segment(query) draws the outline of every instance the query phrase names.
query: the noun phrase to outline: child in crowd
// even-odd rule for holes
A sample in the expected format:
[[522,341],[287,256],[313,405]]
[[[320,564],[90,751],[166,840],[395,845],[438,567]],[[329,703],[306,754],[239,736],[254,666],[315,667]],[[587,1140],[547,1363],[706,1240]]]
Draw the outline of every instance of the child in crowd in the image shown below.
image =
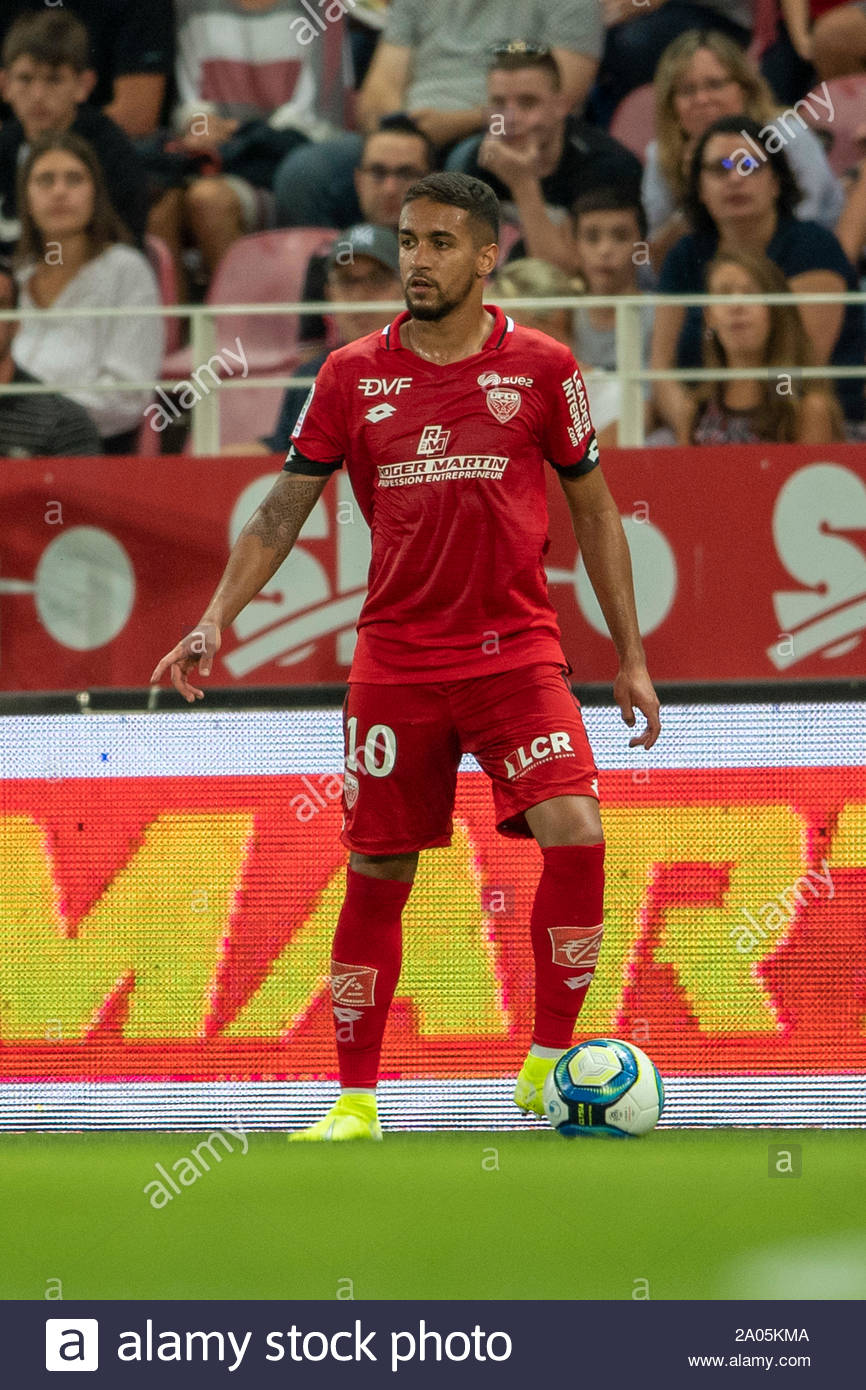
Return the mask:
[[[584,281],[587,295],[608,297],[640,294],[639,267],[647,264],[646,218],[638,197],[630,187],[612,187],[590,191],[577,199],[572,210],[578,270]],[[576,355],[583,366],[611,373],[618,370],[616,347],[616,306],[604,307],[579,306],[575,313]],[[648,365],[653,329],[653,311],[651,303],[640,307],[640,357],[643,368]],[[643,389],[645,401],[645,425],[649,426],[651,386],[647,382]]]
[[736,252],[719,252],[708,268],[706,293],[731,296],[729,303],[705,307],[704,365],[710,367],[750,369],[749,378],[705,383],[694,390],[694,413],[691,436],[695,444],[757,443],[762,442],[825,444],[844,438],[842,412],[831,383],[817,379],[799,380],[797,368],[813,365],[814,357],[793,297],[790,304],[764,305],[744,302],[743,295],[788,293],[787,281],[777,266],[766,257]]
[[88,32],[76,16],[54,9],[22,15],[9,29],[2,48],[3,94],[15,116],[0,129],[0,250],[11,254],[20,233],[16,181],[17,173],[30,145],[43,136],[71,131],[86,140],[96,153],[113,208],[139,245],[143,243],[147,216],[146,175],[133,145],[123,131],[103,113],[86,103],[97,77],[89,67]]

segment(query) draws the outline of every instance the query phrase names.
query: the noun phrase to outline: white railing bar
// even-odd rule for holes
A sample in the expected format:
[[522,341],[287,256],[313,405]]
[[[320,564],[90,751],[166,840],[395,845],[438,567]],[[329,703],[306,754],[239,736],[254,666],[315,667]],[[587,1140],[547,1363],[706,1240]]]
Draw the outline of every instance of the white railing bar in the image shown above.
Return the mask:
[[[321,315],[345,312],[388,313],[405,309],[405,301],[326,301],[322,300],[243,304],[209,304],[150,306],[89,307],[0,310],[0,322],[76,318],[149,317],[187,318],[228,316]],[[632,295],[604,296],[580,295],[500,299],[501,306],[542,310],[546,308],[614,308],[618,305],[641,305],[685,307],[729,303],[732,296],[690,293],[662,294],[649,293]],[[737,296],[737,302],[771,305],[797,303],[805,299],[811,304],[866,304],[866,291],[836,291],[804,294],[781,293]]]

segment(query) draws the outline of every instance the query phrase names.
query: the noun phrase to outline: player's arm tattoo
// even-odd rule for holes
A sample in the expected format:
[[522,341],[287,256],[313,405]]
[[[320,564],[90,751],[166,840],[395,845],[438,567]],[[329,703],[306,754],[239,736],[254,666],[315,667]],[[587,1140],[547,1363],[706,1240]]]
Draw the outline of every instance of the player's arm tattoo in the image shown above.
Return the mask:
[[309,515],[327,483],[329,475],[311,476],[282,472],[272,488],[243,530],[242,535],[257,536],[263,547],[277,551],[285,556],[289,553]]
[[299,476],[283,472],[237,539],[215,593],[201,621],[211,620],[223,629],[232,623],[250,600],[258,593],[277,571],[291,550],[303,525],[327,482],[327,476]]

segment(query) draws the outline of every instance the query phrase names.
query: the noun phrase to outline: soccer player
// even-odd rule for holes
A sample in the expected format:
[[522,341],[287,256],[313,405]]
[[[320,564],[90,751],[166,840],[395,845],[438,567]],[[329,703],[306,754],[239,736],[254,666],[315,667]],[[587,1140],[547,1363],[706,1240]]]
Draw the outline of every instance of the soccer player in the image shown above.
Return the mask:
[[598,807],[597,771],[572,689],[542,562],[548,543],[544,467],[558,472],[585,564],[620,658],[613,694],[629,727],[640,709],[648,723],[629,743],[651,748],[659,733],[658,701],[647,671],[635,610],[630,561],[619,514],[602,475],[584,385],[569,348],[483,304],[484,282],[496,263],[500,205],[488,184],[458,173],[429,175],[407,189],[400,220],[400,268],[407,309],[381,331],[330,353],[296,425],[284,471],[235,544],[222,579],[201,621],[155,668],[153,682],[170,668],[173,685],[190,703],[204,695],[189,679],[192,667],[209,676],[223,631],[283,563],[329,477],[345,460],[357,500],[372,530],[372,559],[344,710],[345,760],[342,841],[350,850],[346,890],[332,950],[331,985],[342,1094],[326,1116],[292,1140],[381,1139],[375,1092],[382,1037],[401,966],[401,914],[410,894],[420,850],[450,844],[457,771],[462,751],[472,752],[491,780],[498,831],[513,838],[536,838],[544,863],[529,923],[537,977],[533,1039],[513,1096],[519,1108],[543,1116],[542,1087],[555,1059],[568,1049],[601,946],[604,842]]

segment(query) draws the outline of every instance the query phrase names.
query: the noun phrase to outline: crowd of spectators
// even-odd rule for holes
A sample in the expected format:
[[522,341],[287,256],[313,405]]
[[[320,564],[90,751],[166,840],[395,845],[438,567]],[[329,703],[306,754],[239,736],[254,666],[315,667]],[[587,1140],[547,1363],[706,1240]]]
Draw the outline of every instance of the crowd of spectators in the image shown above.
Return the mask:
[[[305,302],[400,299],[396,227],[408,185],[435,168],[461,171],[489,181],[502,202],[507,233],[490,299],[712,293],[731,297],[731,306],[641,308],[640,357],[645,368],[738,367],[754,370],[752,378],[701,385],[664,381],[644,388],[644,429],[658,442],[804,441],[866,438],[866,316],[863,306],[810,304],[809,294],[858,289],[866,272],[866,75],[861,116],[844,134],[858,159],[834,172],[832,80],[866,73],[866,3],[781,0],[761,53],[753,42],[756,0],[416,0],[104,0],[6,0],[0,15],[0,309],[33,311],[19,322],[0,322],[0,385],[45,381],[57,395],[0,394],[0,454],[136,452],[149,395],[139,384],[161,376],[165,339],[158,314],[39,318],[37,310],[158,308],[162,288],[154,270],[170,263],[181,304],[201,299],[237,241],[252,233],[288,228],[328,228],[330,249],[306,258],[301,280]],[[614,308],[591,302],[574,310],[558,305],[514,316],[569,343],[587,375],[590,401],[602,441],[615,442],[622,411]],[[378,316],[349,310],[300,317],[300,373],[313,376],[330,349],[378,327]],[[642,138],[615,138],[628,94],[652,82],[655,119]],[[253,448],[282,450],[306,393],[289,391],[279,419]],[[864,378],[801,378],[798,368],[864,367]],[[791,303],[762,307],[741,302],[745,294],[791,292]],[[807,121],[819,107],[830,114],[822,132]]]

